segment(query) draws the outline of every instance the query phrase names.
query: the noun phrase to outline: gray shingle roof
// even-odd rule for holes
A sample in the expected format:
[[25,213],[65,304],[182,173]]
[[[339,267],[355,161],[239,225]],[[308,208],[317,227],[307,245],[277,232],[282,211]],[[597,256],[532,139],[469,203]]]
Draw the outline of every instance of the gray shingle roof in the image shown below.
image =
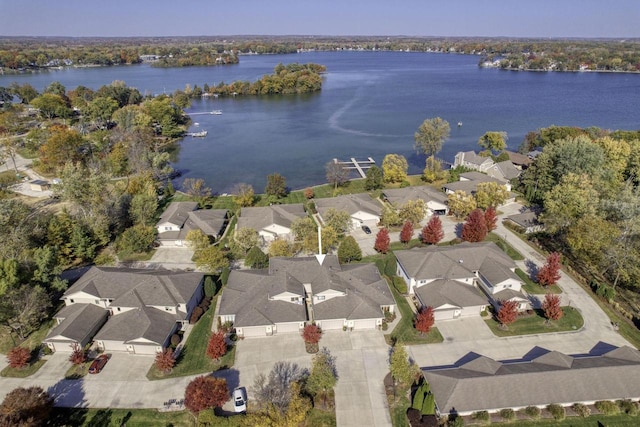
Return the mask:
[[492,242],[470,243],[466,242],[458,245],[448,246],[432,246],[407,250],[394,251],[395,256],[409,276],[418,280],[441,279],[460,279],[474,276],[474,272],[479,271],[483,274],[491,274],[482,268],[483,264],[487,262],[487,268],[498,266],[505,268],[515,268],[515,263],[501,250]]
[[64,307],[53,316],[64,320],[50,331],[44,342],[50,341],[53,337],[60,336],[66,338],[70,341],[75,341],[85,345],[91,338],[90,334],[98,326],[106,321],[108,314],[107,310],[96,305],[90,304],[73,304]]
[[410,187],[393,189],[388,189],[384,190],[384,196],[391,204],[397,207],[400,207],[410,200],[422,200],[426,203],[430,201],[435,201],[442,204],[446,204],[447,200],[447,196],[440,191],[428,186],[414,186]]
[[114,314],[94,337],[95,340],[106,340],[121,341],[125,343],[142,339],[148,340],[160,346],[164,344],[167,339],[176,327],[176,316],[168,312],[155,308],[142,306],[125,312]]
[[177,303],[186,304],[197,290],[204,276],[202,273],[161,270],[153,270],[101,267],[94,266],[90,269],[73,285],[64,293],[65,297],[78,292],[84,292],[99,298],[105,298],[114,300],[111,305],[116,306],[119,298],[125,306],[135,306],[129,305],[134,297],[132,292],[135,288],[138,299],[145,305],[169,305],[173,306]]
[[530,405],[543,406],[551,403],[568,404],[579,402],[590,402],[599,400],[636,399],[640,396],[640,352],[625,346],[597,356],[568,356],[554,351],[530,360],[523,360],[515,362],[500,362],[481,356],[452,368],[426,368],[422,370],[430,386],[441,413],[447,413],[453,409],[462,414],[482,410],[494,411],[504,408],[526,407]]
[[488,303],[487,297],[474,286],[453,280],[440,279],[417,288],[415,292],[419,297],[421,302],[426,306],[437,308],[446,304],[450,304],[457,307],[465,307],[485,305]]
[[533,227],[541,225],[538,219],[538,215],[532,211],[529,211],[522,213],[508,216],[507,218],[515,223],[520,226],[526,229],[526,228]]
[[269,298],[287,291],[304,298],[304,284],[310,284],[314,294],[329,290],[334,290],[345,295],[314,304],[314,318],[321,320],[338,318],[357,319],[382,317],[381,305],[391,305],[395,303],[385,280],[381,278],[374,264],[364,264],[340,266],[336,256],[328,255],[321,266],[315,257],[295,258],[271,258],[269,270],[233,270],[223,293],[219,311],[220,315],[235,315],[235,325],[241,327],[274,324],[279,322],[306,321],[308,316],[304,305],[290,302],[269,300]]
[[241,209],[241,214],[238,220],[237,228],[251,228],[258,231],[274,224],[289,228],[291,227],[292,222],[299,218],[305,218],[307,215],[302,204],[291,204],[287,205],[274,205],[263,207],[246,207]]
[[315,200],[316,208],[321,217],[328,209],[333,208],[339,211],[345,211],[352,215],[360,211],[379,216],[382,214],[382,205],[365,193],[361,193],[357,194],[352,194],[329,198],[321,198]]
[[473,151],[462,152],[463,156],[463,161],[466,162],[479,166],[485,164],[489,164],[493,163],[493,160],[489,157],[484,157],[479,155]]
[[175,225],[179,227],[182,227],[186,221],[189,215],[189,212],[195,211],[199,205],[195,202],[172,202],[165,210],[161,216],[156,226],[167,222]]

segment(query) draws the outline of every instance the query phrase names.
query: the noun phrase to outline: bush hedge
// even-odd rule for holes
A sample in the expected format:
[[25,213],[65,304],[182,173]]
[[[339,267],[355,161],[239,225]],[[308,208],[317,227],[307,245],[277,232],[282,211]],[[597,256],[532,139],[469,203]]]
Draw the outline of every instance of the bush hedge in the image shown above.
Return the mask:
[[551,404],[547,406],[548,411],[549,411],[555,420],[560,421],[566,418],[566,412],[564,407],[558,404]]
[[619,413],[620,409],[618,405],[614,402],[608,401],[599,401],[595,402],[595,404],[596,409],[601,413],[607,415],[615,415]]

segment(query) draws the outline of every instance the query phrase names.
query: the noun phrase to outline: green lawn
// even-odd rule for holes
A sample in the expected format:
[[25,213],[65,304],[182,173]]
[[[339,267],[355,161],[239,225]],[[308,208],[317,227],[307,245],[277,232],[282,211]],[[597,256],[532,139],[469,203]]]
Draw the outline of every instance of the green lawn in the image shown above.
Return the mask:
[[[575,417],[568,417],[562,421],[556,421],[552,419],[547,419],[535,421],[527,421],[517,420],[517,426],[522,427],[595,427],[599,426],[614,427],[629,427],[636,426],[640,423],[640,419],[626,414],[618,415],[593,415],[587,418]],[[514,422],[508,423],[509,422],[499,423],[492,422],[491,425],[504,425],[509,424],[514,425]]]
[[158,371],[153,364],[146,376],[151,380],[156,380],[205,373],[232,367],[235,359],[235,347],[232,347],[220,360],[216,361],[206,356],[206,349],[211,332],[211,328],[217,297],[214,297],[211,303],[211,306],[194,327],[184,346],[175,366],[171,373],[165,374]]
[[2,377],[25,378],[33,374],[39,370],[46,361],[47,360],[41,359],[31,364],[24,368],[20,369],[12,368],[8,366],[3,369],[0,373],[1,378]]
[[491,231],[487,236],[485,240],[494,242],[497,246],[501,248],[505,253],[515,261],[524,260],[524,257],[514,248],[505,241],[502,237],[495,233]]
[[527,273],[516,267],[515,273],[523,280],[524,284],[522,288],[530,294],[536,294],[536,295],[549,293],[556,294],[561,294],[562,292],[559,286],[554,285],[546,288],[536,283],[531,279]]
[[548,325],[544,317],[541,310],[536,310],[534,314],[520,318],[508,326],[508,330],[504,330],[499,327],[499,323],[494,319],[484,320],[495,335],[501,337],[524,335],[554,332],[559,332],[577,330],[583,326],[584,320],[578,311],[572,307],[562,307],[564,315],[559,321],[551,321]]
[[397,303],[397,306],[402,316],[398,323],[390,334],[385,335],[385,338],[389,344],[394,341],[409,345],[439,343],[443,341],[443,337],[434,325],[428,334],[422,335],[415,329],[413,323],[414,315],[405,297],[398,293],[394,287],[390,286],[392,292]]
[[313,427],[336,427],[337,424],[336,419],[335,410],[328,410],[326,411],[314,408],[307,414],[304,424],[304,426]]
[[65,379],[79,379],[87,375],[90,366],[93,360],[88,360],[81,364],[76,365],[72,364],[69,368],[65,374]]
[[153,427],[158,426],[191,427],[195,426],[194,417],[187,411],[160,412],[154,409],[107,409],[85,408],[68,408],[54,407],[50,420],[50,425],[56,426],[75,427],[87,426],[118,427],[125,425],[130,426],[143,426]]

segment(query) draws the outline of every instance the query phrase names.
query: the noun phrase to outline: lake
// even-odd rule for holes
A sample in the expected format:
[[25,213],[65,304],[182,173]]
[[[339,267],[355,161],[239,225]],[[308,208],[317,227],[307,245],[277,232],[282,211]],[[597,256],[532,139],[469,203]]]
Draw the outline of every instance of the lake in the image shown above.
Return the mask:
[[424,166],[424,156],[416,156],[413,146],[413,134],[424,119],[439,116],[451,123],[451,135],[438,156],[450,162],[457,151],[477,149],[477,139],[487,131],[507,131],[509,149],[516,150],[528,131],[552,125],[585,127],[595,126],[607,129],[640,129],[640,74],[520,72],[478,68],[478,56],[404,52],[314,52],[290,55],[241,56],[239,65],[161,69],[143,65],[102,68],[69,69],[31,75],[0,76],[0,86],[9,86],[11,82],[28,83],[41,90],[52,81],[59,81],[70,90],[81,84],[96,89],[115,80],[121,80],[147,94],[169,93],[188,85],[215,84],[237,80],[253,81],[272,72],[277,63],[312,62],[327,66],[321,93],[283,96],[231,98],[194,101],[187,112],[194,113],[222,110],[223,115],[193,114],[191,131],[208,130],[207,138],[186,138],[181,143],[174,167],[184,172],[182,177],[203,177],[216,193],[229,192],[236,183],[244,182],[253,185],[257,193],[263,191],[268,173],[278,172],[286,177],[288,186],[295,189],[326,182],[324,166],[334,158],[344,159],[372,157],[380,164],[386,153],[400,153],[409,159],[411,173],[420,173]]

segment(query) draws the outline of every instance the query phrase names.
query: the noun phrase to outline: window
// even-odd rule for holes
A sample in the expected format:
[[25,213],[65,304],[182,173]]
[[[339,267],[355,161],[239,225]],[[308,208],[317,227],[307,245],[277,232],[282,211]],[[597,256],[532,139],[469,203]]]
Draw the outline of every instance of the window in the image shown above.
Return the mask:
[[325,296],[323,295],[318,295],[317,297],[318,301],[323,301],[325,300]]
[[74,299],[70,299],[69,301],[70,303],[74,303],[75,302]]
[[165,228],[165,231],[170,231],[171,229],[171,227],[167,226],[163,227]]
[[119,307],[117,307],[117,311],[120,312],[121,310],[121,308]]
[[100,300],[95,300],[95,304],[98,305],[100,304]]
[[296,302],[298,301],[298,297],[291,297],[291,302]]
[[171,308],[169,307],[165,307],[165,311],[171,311]]

